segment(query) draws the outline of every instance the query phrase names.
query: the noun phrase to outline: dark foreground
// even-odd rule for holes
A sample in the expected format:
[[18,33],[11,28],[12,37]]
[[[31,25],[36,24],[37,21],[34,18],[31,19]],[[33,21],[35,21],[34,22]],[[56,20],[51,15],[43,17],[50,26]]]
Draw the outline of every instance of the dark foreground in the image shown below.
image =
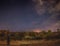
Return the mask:
[[47,44],[42,44],[44,45],[40,44],[24,44],[22,45],[0,45],[1,46],[60,46],[60,44],[49,44],[51,45]]
[[[38,41],[40,40],[36,41],[13,41],[9,44],[11,45],[4,44],[2,41],[2,45],[0,42],[0,46],[60,46],[60,40],[47,40],[49,41],[43,40]],[[14,44],[14,42],[15,42],[15,43]]]

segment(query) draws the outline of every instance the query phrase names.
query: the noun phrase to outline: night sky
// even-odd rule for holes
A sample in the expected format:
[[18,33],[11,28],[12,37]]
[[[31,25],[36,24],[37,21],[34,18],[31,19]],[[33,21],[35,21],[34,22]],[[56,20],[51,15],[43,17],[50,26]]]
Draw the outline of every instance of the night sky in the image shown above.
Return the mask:
[[50,29],[53,31],[56,31],[57,28],[60,28],[60,0],[0,0],[0,30],[3,30],[1,29],[5,30],[9,29],[11,31],[26,31],[37,30],[35,29],[40,30],[46,30],[46,31]]

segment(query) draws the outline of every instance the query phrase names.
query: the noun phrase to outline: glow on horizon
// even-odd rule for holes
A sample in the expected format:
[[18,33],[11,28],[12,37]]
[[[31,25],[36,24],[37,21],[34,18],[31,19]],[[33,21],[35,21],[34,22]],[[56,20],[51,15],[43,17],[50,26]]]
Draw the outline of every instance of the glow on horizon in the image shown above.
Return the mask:
[[42,31],[39,29],[34,29],[33,32],[37,32],[38,33]]

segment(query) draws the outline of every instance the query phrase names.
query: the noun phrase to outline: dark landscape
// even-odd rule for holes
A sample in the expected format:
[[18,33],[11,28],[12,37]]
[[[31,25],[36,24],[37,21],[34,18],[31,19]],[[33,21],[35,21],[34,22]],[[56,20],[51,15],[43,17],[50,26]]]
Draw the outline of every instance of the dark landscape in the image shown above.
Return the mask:
[[50,30],[48,30],[48,32],[43,31],[41,32],[32,32],[34,31],[30,32],[10,32],[7,30],[0,30],[0,46],[9,46],[7,45],[14,46],[60,46],[60,29],[57,29],[57,32],[53,32]]

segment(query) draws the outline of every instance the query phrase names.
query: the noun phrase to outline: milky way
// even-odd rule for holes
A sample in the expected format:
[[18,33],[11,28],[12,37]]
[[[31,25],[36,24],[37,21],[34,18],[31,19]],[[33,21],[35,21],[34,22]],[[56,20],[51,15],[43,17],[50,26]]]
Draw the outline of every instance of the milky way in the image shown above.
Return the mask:
[[60,0],[0,0],[0,29],[8,29],[12,31],[19,31],[23,30],[24,31],[28,30],[29,31],[34,29],[45,30],[52,29],[50,30],[54,31],[58,28],[60,28]]
[[57,30],[55,29],[60,28],[60,0],[34,0],[35,4],[36,2],[35,8],[37,12],[40,16],[43,15],[47,16],[44,14],[48,14],[49,16],[46,21],[43,22],[42,25],[45,29],[50,29],[55,30],[53,29]]

